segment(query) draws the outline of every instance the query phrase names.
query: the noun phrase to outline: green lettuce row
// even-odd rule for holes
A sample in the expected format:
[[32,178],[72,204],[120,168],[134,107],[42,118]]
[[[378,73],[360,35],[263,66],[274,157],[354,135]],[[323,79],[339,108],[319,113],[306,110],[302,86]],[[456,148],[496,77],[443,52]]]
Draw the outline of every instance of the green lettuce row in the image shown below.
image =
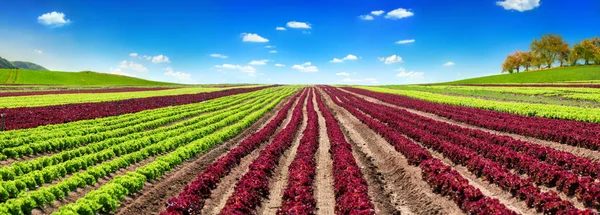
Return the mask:
[[56,151],[75,146],[78,146],[93,142],[96,142],[104,140],[154,128],[205,112],[212,111],[222,108],[224,106],[233,105],[233,103],[227,103],[219,106],[209,106],[203,109],[193,112],[181,113],[181,114],[152,121],[134,126],[130,126],[112,131],[76,137],[60,138],[28,144],[10,148],[6,148],[2,150],[2,154],[8,157],[16,158],[25,155],[44,153],[50,151]]
[[192,109],[200,104],[206,103],[217,104],[229,102],[232,100],[238,100],[242,98],[248,98],[252,94],[257,92],[253,92],[251,93],[234,95],[215,99],[199,103],[182,105],[144,111],[116,116],[107,117],[73,122],[62,124],[58,124],[50,125],[27,129],[13,130],[4,132],[0,132],[0,140],[6,140],[32,136],[35,140],[38,136],[58,133],[64,135],[84,135],[88,133],[95,132],[99,129],[107,129],[107,127],[114,126],[140,118],[140,116],[153,115],[159,113],[177,112]]
[[485,109],[498,111],[528,116],[535,116],[556,119],[563,119],[600,123],[600,108],[588,108],[569,106],[565,106],[545,104],[522,103],[516,102],[506,102],[466,97],[445,95],[419,91],[390,89],[378,87],[355,87],[372,91],[386,93],[397,94],[423,100],[439,103],[463,106]]
[[[11,199],[0,205],[0,212],[12,214],[21,214],[30,212],[35,207],[42,207],[46,204],[52,202],[53,200],[62,198],[70,192],[86,186],[95,184],[96,180],[115,172],[132,164],[140,162],[149,157],[155,155],[179,148],[187,144],[196,139],[201,138],[222,128],[237,121],[245,115],[249,114],[252,111],[243,111],[231,115],[221,122],[212,124],[201,129],[196,130],[193,134],[189,133],[180,138],[173,138],[135,153],[129,154],[91,168],[84,172],[74,174],[70,177],[56,184],[41,188],[35,191],[20,193],[17,199]],[[278,102],[284,97],[282,96],[276,100]],[[269,107],[275,106],[274,101]],[[257,114],[251,114],[252,117]]]
[[142,189],[146,181],[152,180],[160,177],[185,161],[191,159],[208,150],[217,144],[225,141],[233,137],[243,130],[247,128],[265,113],[273,108],[276,104],[272,104],[260,111],[252,114],[248,116],[241,121],[231,126],[214,133],[208,136],[193,142],[166,155],[159,157],[155,161],[138,168],[133,172],[129,172],[122,176],[116,177],[108,183],[95,190],[88,193],[82,198],[78,199],[75,203],[68,204],[59,208],[59,211],[52,214],[59,215],[88,214],[96,214],[96,212],[107,212],[115,210],[119,206],[119,202],[123,200],[125,196],[136,192]]
[[[54,168],[67,169],[66,173],[69,174],[91,165],[93,163],[97,163],[121,155],[138,150],[135,143],[139,139],[147,140],[148,144],[155,143],[165,138],[179,135],[173,129],[195,124],[193,127],[198,128],[204,125],[214,122],[217,115],[224,117],[222,113],[227,113],[233,110],[243,110],[262,103],[269,98],[266,94],[263,98],[258,98],[254,101],[244,105],[238,105],[219,111],[210,114],[197,117],[185,122],[181,122],[174,125],[122,138],[115,138],[123,141],[105,141],[93,144],[73,150],[32,160],[13,163],[10,167],[7,166],[0,168],[0,175],[3,180],[21,180],[22,177],[15,177],[22,175],[30,180],[27,184],[29,188],[35,187],[37,181],[37,186],[41,186],[40,182],[48,183],[50,178],[57,178],[49,176],[54,173]],[[61,167],[53,167],[53,166],[62,163]],[[31,172],[32,171],[44,169],[41,171]],[[34,178],[40,178],[37,180],[31,180]]]

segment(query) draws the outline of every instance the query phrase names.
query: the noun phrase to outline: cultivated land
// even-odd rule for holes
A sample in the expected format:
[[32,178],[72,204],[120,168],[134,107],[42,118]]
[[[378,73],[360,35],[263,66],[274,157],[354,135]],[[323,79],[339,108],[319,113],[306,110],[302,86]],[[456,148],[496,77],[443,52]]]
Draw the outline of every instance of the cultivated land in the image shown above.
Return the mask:
[[[152,88],[102,88],[34,91],[35,95],[5,94],[0,100],[54,97],[74,101],[64,105],[41,99],[29,100],[14,107],[0,109],[5,115],[5,131],[0,131],[0,214],[160,214],[164,215],[197,214],[597,214],[600,208],[600,118],[597,97],[600,93],[596,85],[519,85],[431,85],[366,87],[352,86],[280,86],[270,85],[181,87],[174,89]],[[139,97],[108,99],[112,94],[143,95]]]

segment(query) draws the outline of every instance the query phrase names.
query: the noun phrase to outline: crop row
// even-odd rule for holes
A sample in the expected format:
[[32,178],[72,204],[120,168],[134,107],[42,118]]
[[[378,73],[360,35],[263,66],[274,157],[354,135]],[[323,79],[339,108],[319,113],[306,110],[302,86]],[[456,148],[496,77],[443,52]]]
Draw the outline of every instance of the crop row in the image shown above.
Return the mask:
[[183,191],[176,196],[168,200],[166,204],[166,210],[161,214],[172,214],[199,213],[204,205],[204,200],[210,196],[211,190],[215,188],[222,178],[229,174],[232,168],[238,165],[241,159],[246,156],[259,147],[261,143],[268,141],[287,116],[295,101],[300,96],[300,92],[290,99],[271,121],[260,130],[240,142],[238,146],[229,151],[226,155],[214,162],[203,171],[189,184],[184,187]]
[[[541,192],[541,190],[533,185],[534,180],[521,178],[516,174],[511,172],[502,166],[503,165],[510,167],[514,161],[525,160],[530,164],[536,162],[524,156],[519,157],[518,153],[492,145],[481,142],[473,147],[466,147],[467,143],[471,143],[477,141],[461,135],[452,130],[447,128],[448,124],[429,120],[420,123],[415,121],[422,117],[400,110],[389,107],[368,102],[355,97],[352,99],[348,99],[346,103],[351,103],[355,107],[369,114],[382,122],[386,123],[398,131],[422,143],[443,154],[455,163],[469,167],[470,171],[497,185],[503,189],[520,198],[526,201],[529,206],[548,214],[564,213],[572,211],[577,211],[571,202],[561,200],[555,192]],[[559,185],[563,185],[569,181],[567,176],[564,180],[559,182]],[[482,155],[491,159],[486,159],[478,155],[479,151]],[[490,154],[496,155],[490,158]],[[534,165],[535,168],[541,165]],[[543,169],[537,173],[543,172]],[[503,157],[503,154],[508,156]]]
[[[316,202],[313,196],[313,185],[316,173],[316,166],[315,155],[318,148],[319,140],[319,128],[318,115],[314,108],[312,93],[308,100],[307,109],[307,125],[300,140],[297,150],[295,158],[289,166],[288,173],[288,182],[282,198],[282,206],[276,213],[282,215],[289,214],[314,214],[316,207]],[[313,93],[316,91],[312,88]]]
[[[596,138],[600,135],[600,124],[583,122],[535,117],[529,117],[489,110],[434,103],[397,95],[391,95],[386,93],[367,91],[369,90],[350,88],[343,88],[350,91],[378,99],[385,102],[396,105],[428,112],[454,120],[494,130],[513,133],[562,143],[570,145],[596,150],[600,150],[600,139]],[[558,108],[556,112],[563,112]]]
[[329,139],[331,146],[330,150],[332,161],[332,165],[334,181],[334,190],[336,199],[335,214],[375,214],[374,206],[368,195],[368,188],[367,183],[363,177],[361,172],[352,153],[352,146],[347,142],[338,122],[335,118],[323,103],[321,95],[317,92],[317,102],[319,109],[325,120]]
[[158,157],[151,162],[123,175],[116,177],[97,189],[88,193],[82,198],[73,203],[62,206],[56,214],[94,214],[98,212],[107,212],[115,209],[123,199],[125,195],[131,194],[142,189],[145,183],[160,177],[175,167],[181,164],[185,161],[191,159],[208,150],[215,145],[233,137],[256,121],[259,118],[272,109],[284,98],[288,96],[290,92],[281,92],[279,96],[268,104],[260,107],[260,109],[252,113],[242,112],[233,113],[224,120],[201,129],[202,133],[186,135],[189,139],[183,141],[180,145],[170,148],[175,150],[167,154]]
[[0,108],[34,107],[41,106],[50,106],[70,104],[105,102],[123,100],[144,98],[162,96],[169,96],[204,93],[213,92],[223,90],[234,89],[236,88],[212,88],[195,87],[191,88],[184,88],[168,89],[157,91],[118,92],[112,93],[88,93],[70,94],[48,95],[39,95],[10,97],[0,97]]
[[266,87],[244,88],[225,90],[214,92],[185,95],[167,96],[154,97],[124,100],[109,102],[73,104],[41,107],[31,107],[4,109],[0,109],[0,113],[5,114],[5,124],[7,130],[36,127],[42,125],[70,122],[80,120],[96,118],[137,112],[145,110],[177,105],[196,103],[225,96],[250,92],[270,87]]
[[[244,108],[251,107],[252,103],[260,103],[259,99],[243,106],[237,105],[226,108],[222,107],[223,110],[219,110],[211,113],[191,118],[183,122],[177,123],[170,126],[166,126],[156,129],[138,133],[131,134],[123,137],[109,139],[67,151],[63,151],[59,153],[23,161],[15,161],[9,166],[4,166],[0,168],[0,179],[5,180],[11,180],[18,176],[37,170],[65,162],[85,155],[94,154],[101,155],[99,154],[114,153],[117,155],[122,154],[132,145],[138,145],[140,139],[149,144],[157,142],[171,136],[179,134],[175,129],[194,125],[198,127],[203,125],[197,123],[210,118],[228,112],[233,109],[236,110],[243,110]],[[74,164],[69,166],[77,166],[84,167],[88,165],[78,165]]]
[[428,151],[419,145],[407,139],[391,127],[368,116],[364,113],[355,108],[350,106],[350,103],[341,102],[338,98],[340,92],[328,87],[324,89],[336,104],[344,108],[368,126],[386,139],[390,143],[394,146],[394,148],[405,156],[410,164],[419,166],[422,170],[423,178],[432,188],[434,192],[451,197],[454,201],[461,209],[470,214],[516,214],[509,210],[496,199],[490,198],[483,195],[480,190],[472,186],[457,172],[451,169],[451,167],[442,163],[439,159],[432,157]]
[[471,86],[492,87],[557,87],[576,88],[600,88],[600,84],[462,84],[458,86]]
[[60,124],[41,126],[34,128],[15,130],[0,132],[0,142],[4,143],[6,141],[23,142],[27,143],[46,140],[56,138],[80,136],[92,134],[96,134],[138,124],[146,121],[193,111],[195,111],[201,108],[206,108],[204,103],[209,103],[214,106],[229,104],[236,104],[253,97],[255,93],[268,93],[281,88],[276,87],[260,90],[255,92],[239,94],[217,98],[203,102],[184,105],[172,106],[161,108],[142,111],[134,113],[106,117],[87,120],[83,120]]
[[[260,205],[262,198],[268,197],[269,191],[269,180],[280,159],[283,154],[291,145],[303,120],[303,113],[302,108],[308,95],[304,93],[292,113],[292,117],[290,121],[273,139],[264,149],[260,151],[258,156],[250,165],[247,172],[237,181],[234,191],[228,199],[224,207],[219,214],[252,214],[256,213],[256,207]],[[310,95],[309,99],[313,97]]]
[[[0,207],[4,206],[11,208],[18,206],[24,211],[28,211],[30,207],[23,208],[24,201],[33,199],[37,206],[42,206],[45,204],[50,203],[52,199],[42,198],[40,197],[53,195],[53,198],[61,198],[70,192],[67,191],[90,185],[95,184],[98,179],[104,177],[121,169],[142,161],[151,156],[153,156],[183,147],[193,141],[204,137],[237,121],[241,118],[262,107],[258,106],[248,110],[240,112],[233,111],[219,116],[220,120],[207,123],[200,127],[196,128],[184,128],[187,130],[180,130],[181,135],[161,141],[157,143],[148,145],[147,141],[140,141],[135,145],[146,144],[146,147],[141,147],[133,153],[125,154],[106,162],[88,168],[82,172],[76,173],[56,184],[41,188],[34,191],[19,193],[16,199],[10,199]],[[9,192],[15,189],[20,189],[18,185],[24,183],[20,180],[2,182]]]
[[0,92],[0,97],[26,96],[39,95],[48,95],[69,94],[93,93],[106,93],[127,92],[150,91],[154,91],[170,89],[172,88],[164,88],[159,87],[151,88],[141,88],[143,87],[137,88],[133,87],[131,88],[113,88],[93,89],[81,90],[83,89],[62,90],[40,91],[34,91],[12,92]]
[[[180,128],[174,128],[165,133],[158,134],[154,136],[146,137],[139,140],[130,141],[126,144],[118,145],[102,151],[88,155],[69,160],[65,162],[49,166],[43,168],[14,178],[14,180],[0,182],[0,186],[7,190],[15,191],[9,187],[14,183],[16,184],[23,183],[28,186],[24,188],[17,187],[17,194],[25,189],[34,190],[44,184],[64,177],[65,175],[75,173],[81,169],[85,169],[93,166],[99,163],[121,156],[129,155],[131,153],[142,153],[146,150],[156,150],[155,146],[170,138],[175,141],[180,142],[192,139],[193,135],[197,135],[202,134],[197,132],[208,126],[228,118],[234,113],[239,116],[242,116],[256,110],[263,105],[268,104],[269,100],[264,101],[258,100],[261,102],[252,103],[227,110],[222,113],[213,115],[194,125]],[[14,198],[12,191],[10,197]],[[2,193],[2,188],[0,188],[0,193]]]
[[586,108],[582,107],[541,104],[514,102],[510,102],[490,100],[468,97],[456,96],[409,90],[399,90],[376,87],[359,87],[371,91],[395,94],[399,94],[405,96],[428,101],[438,103],[462,106],[484,109],[497,111],[501,112],[517,114],[525,116],[534,116],[552,119],[558,119],[575,120],[585,122],[600,122],[600,111],[596,108]]

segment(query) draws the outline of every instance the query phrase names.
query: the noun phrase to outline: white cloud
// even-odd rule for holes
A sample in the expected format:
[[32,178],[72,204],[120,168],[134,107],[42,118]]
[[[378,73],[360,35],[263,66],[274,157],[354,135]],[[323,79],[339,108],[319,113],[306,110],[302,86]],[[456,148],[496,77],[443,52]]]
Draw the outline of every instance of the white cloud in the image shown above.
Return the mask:
[[121,61],[119,66],[117,67],[120,69],[129,69],[138,72],[148,72],[148,69],[144,66],[135,62],[131,61],[130,61],[125,60]]
[[37,54],[43,54],[43,51],[39,49],[34,49],[33,51]]
[[264,47],[268,49],[275,48],[277,47],[275,46],[267,45],[267,46]]
[[253,65],[266,65],[266,63],[270,60],[253,60],[248,64]]
[[424,73],[422,72],[414,72],[412,71],[406,72],[404,68],[400,68],[399,71],[401,72],[397,74],[396,77],[405,78],[409,78],[415,80],[423,79],[424,75]]
[[360,83],[371,82],[369,83],[375,84],[379,83],[376,78],[372,78],[358,79],[346,78],[342,80],[343,82]]
[[328,62],[335,63],[341,63],[348,60],[357,60],[358,58],[357,56],[350,54],[345,57],[341,59],[337,58],[332,59],[334,60],[332,60]]
[[372,11],[371,14],[377,16],[378,16],[384,13],[384,11],[382,10],[378,10],[376,11]]
[[152,56],[149,56],[145,55],[141,57],[145,58],[147,60],[151,60],[152,58]]
[[256,72],[256,70],[254,67],[250,66],[246,66],[227,64],[223,64],[221,65],[216,65],[215,68],[221,69],[238,70],[241,72],[246,73],[250,76],[254,76]]
[[221,54],[215,53],[212,54],[210,54],[210,57],[216,58],[220,58],[225,59],[229,57]]
[[65,14],[60,12],[52,11],[54,12],[47,13],[40,16],[37,19],[39,23],[47,26],[54,27],[60,27],[70,23],[71,22],[69,19],[65,19]]
[[168,57],[161,54],[162,55],[159,55],[151,57],[152,64],[153,63],[170,63],[170,59]]
[[502,1],[498,1],[495,3],[499,6],[501,6],[506,10],[516,10],[520,12],[522,12],[534,9],[540,6],[540,0],[506,0]]
[[367,20],[371,21],[369,20],[374,20],[374,17],[370,15],[362,15],[358,17],[363,20]]
[[243,38],[243,42],[251,42],[262,43],[269,42],[269,40],[260,36],[260,35],[252,33],[244,33],[242,34]]
[[350,54],[348,55],[347,56],[342,59],[344,60],[356,60],[359,58],[357,56]]
[[443,66],[450,67],[455,65],[455,63],[451,61],[444,63]]
[[286,65],[282,64],[275,64],[276,67],[283,67]]
[[312,62],[307,62],[305,63],[300,65],[296,65],[292,66],[292,69],[294,69],[298,70],[302,72],[318,72],[318,68],[315,66],[310,63]]
[[401,57],[396,55],[394,55],[387,57],[383,58],[383,57],[378,58],[378,59],[386,64],[400,63],[402,62],[402,58]]
[[273,53],[273,54],[278,52],[276,50],[272,50],[270,51],[269,52],[269,53]]
[[338,72],[340,73],[335,73],[336,76],[348,76],[351,75],[345,72]]
[[112,74],[114,74],[124,76],[132,77],[136,77],[138,76],[125,72],[122,71],[121,68],[110,68]]
[[395,43],[397,44],[404,44],[413,43],[416,41],[413,39],[409,39],[405,40],[400,40]]
[[168,76],[173,77],[180,80],[191,80],[191,74],[187,73],[180,72],[176,72],[170,67],[165,68],[166,71],[168,71],[163,74],[166,76]]
[[138,53],[130,53],[129,56],[132,57],[137,57],[138,55]]
[[388,12],[385,18],[394,20],[396,19],[400,19],[412,16],[414,15],[414,13],[403,8],[399,8],[392,11]]
[[332,60],[328,62],[335,63],[342,63],[343,61],[343,60],[336,58],[335,58]]
[[291,21],[287,23],[287,27],[294,28],[307,29],[311,29],[311,28],[310,24],[303,22]]
[[278,26],[276,28],[277,31],[285,31],[286,29],[286,28]]

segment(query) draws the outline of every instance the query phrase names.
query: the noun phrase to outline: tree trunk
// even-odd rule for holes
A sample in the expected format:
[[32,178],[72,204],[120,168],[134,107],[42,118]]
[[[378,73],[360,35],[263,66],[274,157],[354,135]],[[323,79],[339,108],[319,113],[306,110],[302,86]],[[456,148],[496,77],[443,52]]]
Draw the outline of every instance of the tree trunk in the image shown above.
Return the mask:
[[589,65],[589,60],[586,59],[585,61],[585,65]]
[[517,73],[519,73],[520,68],[518,66],[516,69]]

